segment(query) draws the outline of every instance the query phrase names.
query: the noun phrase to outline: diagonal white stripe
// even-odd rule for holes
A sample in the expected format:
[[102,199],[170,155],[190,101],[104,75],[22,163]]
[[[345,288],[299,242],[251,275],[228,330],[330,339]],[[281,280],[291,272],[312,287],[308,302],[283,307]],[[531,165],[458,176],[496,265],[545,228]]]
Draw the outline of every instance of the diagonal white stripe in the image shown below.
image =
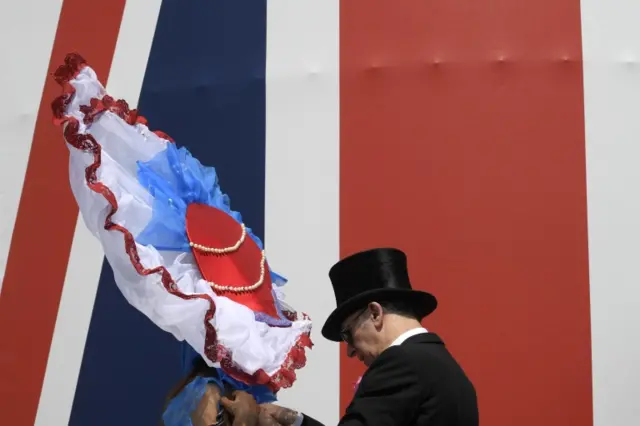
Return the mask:
[[[104,256],[100,243],[88,230],[80,217],[77,222],[69,262],[52,342],[35,424],[37,426],[61,425],[68,424],[70,416],[96,294]],[[109,78],[107,90],[113,97],[126,99],[132,108],[136,107],[140,93],[159,12],[162,0],[143,0],[134,2],[127,2],[124,13]]]
[[640,341],[637,337],[640,331],[640,166],[640,27],[637,20],[640,15],[640,3],[635,0],[583,0],[581,4],[584,65],[584,79],[586,134],[591,302],[594,426],[626,426],[640,423],[640,405],[635,401],[640,391]]
[[299,372],[294,392],[282,391],[279,395],[280,403],[305,412],[326,424],[337,424],[339,419],[339,346],[322,338],[320,331],[323,322],[336,303],[327,274],[330,267],[339,257],[339,0],[301,1],[269,0],[267,15],[266,121],[266,232],[265,241],[270,263],[291,281],[286,287],[287,301],[297,309],[308,313],[314,321],[313,341],[315,345],[309,353],[307,366]]
[[0,3],[0,26],[3,30],[4,37],[0,37],[0,56],[3,60],[0,70],[0,81],[4,82],[2,91],[4,99],[0,106],[0,289],[1,291],[12,235],[17,213],[33,137],[35,125],[57,27],[58,19],[62,5],[62,0],[22,0],[17,2],[7,1]]

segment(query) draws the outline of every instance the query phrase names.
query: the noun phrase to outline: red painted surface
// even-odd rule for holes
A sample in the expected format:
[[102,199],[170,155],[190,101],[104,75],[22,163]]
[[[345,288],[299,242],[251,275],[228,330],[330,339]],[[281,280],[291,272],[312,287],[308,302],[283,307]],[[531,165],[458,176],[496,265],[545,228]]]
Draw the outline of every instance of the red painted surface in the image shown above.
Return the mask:
[[62,63],[66,54],[73,51],[81,52],[100,76],[107,77],[109,72],[126,0],[113,0],[102,2],[88,2],[84,0],[64,0],[61,12],[48,70],[38,113],[30,155],[6,268],[0,301],[0,334],[3,348],[0,352],[1,402],[0,411],[4,423],[19,426],[34,425],[41,389],[78,214],[78,210],[68,183],[68,153],[59,128],[52,125],[51,101],[62,91],[50,74]]
[[[580,14],[579,0],[508,1],[449,1],[409,0],[399,3],[391,0],[342,0],[340,14],[341,82],[341,255],[375,246],[397,246],[408,253],[413,286],[433,292],[439,298],[439,308],[424,324],[440,335],[474,381],[479,397],[481,424],[495,426],[559,426],[592,424],[590,328]],[[363,367],[341,355],[341,405],[344,410],[353,393],[353,384]]]

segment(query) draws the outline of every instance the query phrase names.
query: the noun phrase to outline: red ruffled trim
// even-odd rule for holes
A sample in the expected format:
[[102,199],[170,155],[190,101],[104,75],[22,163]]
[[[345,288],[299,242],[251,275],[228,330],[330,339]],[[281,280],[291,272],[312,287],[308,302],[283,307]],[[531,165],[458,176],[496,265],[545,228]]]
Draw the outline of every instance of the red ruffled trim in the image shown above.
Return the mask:
[[[112,222],[112,218],[118,209],[118,202],[109,187],[98,181],[97,171],[101,164],[101,145],[89,134],[79,133],[80,124],[76,118],[66,115],[66,109],[71,102],[76,91],[70,83],[87,64],[79,54],[72,53],[66,56],[64,64],[60,66],[54,74],[54,79],[63,87],[63,93],[52,102],[52,106],[55,125],[65,126],[63,133],[66,140],[74,148],[93,155],[94,162],[85,169],[86,183],[91,190],[102,195],[112,207],[105,220],[105,230],[122,232],[125,240],[125,249],[136,271],[141,275],[159,274],[164,288],[170,293],[185,300],[200,299],[206,300],[210,306],[205,315],[204,322],[206,332],[204,354],[213,362],[218,362],[226,373],[236,379],[249,384],[267,385],[273,392],[290,387],[296,379],[295,370],[304,367],[306,363],[305,349],[313,347],[309,333],[303,333],[289,352],[281,368],[271,377],[261,369],[251,375],[241,370],[233,363],[231,352],[217,342],[217,332],[210,322],[215,314],[216,307],[212,298],[207,294],[189,295],[180,292],[169,272],[163,267],[148,269],[141,264],[134,238],[127,228]],[[147,120],[135,109],[131,110],[125,100],[115,100],[106,94],[102,99],[92,99],[89,105],[80,106],[80,111],[84,114],[83,123],[88,126],[103,112],[108,111],[117,115],[130,125],[147,124]],[[173,142],[171,138],[162,131],[153,132],[163,139]]]

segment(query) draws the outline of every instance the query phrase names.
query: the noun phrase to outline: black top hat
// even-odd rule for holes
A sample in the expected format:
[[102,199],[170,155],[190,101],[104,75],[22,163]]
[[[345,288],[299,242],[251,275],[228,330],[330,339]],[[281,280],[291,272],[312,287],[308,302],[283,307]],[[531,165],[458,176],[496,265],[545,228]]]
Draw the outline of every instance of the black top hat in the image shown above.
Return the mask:
[[329,316],[322,329],[322,333],[325,338],[336,342],[341,341],[340,335],[342,324],[350,315],[374,301],[379,302],[398,300],[412,307],[416,315],[420,320],[436,310],[437,303],[436,298],[431,294],[421,291],[412,289],[408,275],[406,255],[401,250],[390,248],[378,248],[357,253],[347,257],[335,264],[331,269],[329,274],[336,298],[337,307]]

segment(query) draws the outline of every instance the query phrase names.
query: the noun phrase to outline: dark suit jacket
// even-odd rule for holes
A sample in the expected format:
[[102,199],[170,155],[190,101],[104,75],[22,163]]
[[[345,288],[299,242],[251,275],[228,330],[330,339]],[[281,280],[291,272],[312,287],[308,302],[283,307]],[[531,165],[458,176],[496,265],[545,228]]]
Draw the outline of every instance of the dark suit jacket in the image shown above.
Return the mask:
[[[472,383],[435,333],[423,333],[411,337],[399,346],[393,346],[383,352],[371,365],[363,377],[354,397],[339,425],[344,426],[479,426],[479,417],[476,393]],[[321,423],[305,415],[302,426],[322,426]]]

